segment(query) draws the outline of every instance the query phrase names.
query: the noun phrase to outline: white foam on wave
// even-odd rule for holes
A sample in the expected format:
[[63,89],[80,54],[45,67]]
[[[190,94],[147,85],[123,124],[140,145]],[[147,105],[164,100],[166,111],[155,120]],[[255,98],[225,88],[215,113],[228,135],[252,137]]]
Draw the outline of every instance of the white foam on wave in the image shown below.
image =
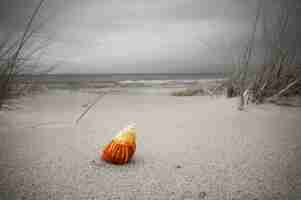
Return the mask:
[[201,80],[131,80],[119,81],[120,84],[143,84],[147,85],[148,84],[152,85],[157,84],[159,85],[164,84],[192,84],[197,83],[201,81],[205,81],[200,79]]

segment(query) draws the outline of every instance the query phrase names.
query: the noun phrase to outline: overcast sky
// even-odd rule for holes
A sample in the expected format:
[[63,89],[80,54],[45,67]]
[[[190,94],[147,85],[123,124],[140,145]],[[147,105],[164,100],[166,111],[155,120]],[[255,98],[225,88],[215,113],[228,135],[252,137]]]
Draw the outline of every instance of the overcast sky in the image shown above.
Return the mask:
[[[252,27],[257,7],[257,0],[46,0],[35,23],[46,22],[40,33],[35,35],[36,38],[46,38],[51,37],[51,43],[41,61],[46,64],[61,63],[55,72],[70,73],[117,73],[154,73],[167,72],[171,73],[208,72],[217,70],[213,66],[217,64],[231,64],[232,54],[237,55],[237,50],[248,35]],[[37,4],[39,0],[2,0],[0,8],[0,33],[7,31],[17,32],[22,30],[27,19]]]

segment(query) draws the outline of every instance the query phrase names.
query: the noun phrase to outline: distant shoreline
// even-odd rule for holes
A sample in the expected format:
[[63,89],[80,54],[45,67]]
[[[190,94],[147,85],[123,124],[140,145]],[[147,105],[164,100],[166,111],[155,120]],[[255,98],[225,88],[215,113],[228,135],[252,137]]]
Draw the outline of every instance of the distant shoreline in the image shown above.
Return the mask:
[[[17,78],[17,81],[22,85],[30,84],[35,91],[43,92],[50,90],[64,90],[88,92],[96,93],[103,92],[123,93],[142,94],[146,93],[171,95],[178,92],[189,90],[198,91],[202,88],[215,88],[219,85],[223,84],[226,79],[224,77],[220,77],[215,74],[214,75],[194,74],[150,74],[138,76],[126,74],[121,75],[112,74],[114,75],[87,75],[77,74],[76,76],[72,75],[58,75],[22,76]],[[31,93],[30,91],[25,93]]]
[[192,74],[188,73],[186,74],[50,74],[32,75],[26,74],[17,76],[15,80],[22,81],[27,81],[29,80],[43,82],[109,82],[132,81],[171,81],[175,80],[180,81],[187,81],[192,80],[190,81],[213,79],[224,79],[226,78],[225,74],[217,73],[212,73]]
[[17,76],[30,75],[36,76],[45,75],[97,75],[95,76],[101,75],[105,75],[103,76],[110,75],[214,75],[218,74],[222,75],[226,73],[220,72],[215,73],[213,72],[208,72],[206,73],[55,73],[37,74],[20,74]]

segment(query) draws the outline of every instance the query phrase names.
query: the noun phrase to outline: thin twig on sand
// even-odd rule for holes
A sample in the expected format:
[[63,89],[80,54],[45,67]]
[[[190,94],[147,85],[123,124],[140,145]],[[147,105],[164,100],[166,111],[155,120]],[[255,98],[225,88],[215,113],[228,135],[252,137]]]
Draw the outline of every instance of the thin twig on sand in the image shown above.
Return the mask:
[[38,128],[49,125],[53,125],[66,124],[71,124],[71,122],[63,122],[57,121],[53,121],[51,122],[44,122],[28,126],[22,127],[23,128],[31,128],[33,129]]
[[91,108],[96,105],[99,100],[105,96],[108,92],[103,92],[105,93],[100,94],[95,100],[93,103],[88,106],[85,110],[78,118],[75,123],[78,124],[80,120],[85,116],[83,115],[86,115]]

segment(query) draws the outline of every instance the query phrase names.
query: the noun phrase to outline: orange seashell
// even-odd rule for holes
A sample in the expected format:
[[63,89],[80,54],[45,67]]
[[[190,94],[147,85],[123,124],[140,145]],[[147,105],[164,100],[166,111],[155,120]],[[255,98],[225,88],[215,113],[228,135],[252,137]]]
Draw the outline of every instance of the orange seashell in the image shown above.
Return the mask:
[[110,162],[114,164],[123,164],[127,163],[131,159],[134,154],[136,150],[136,135],[135,130],[133,126],[130,126],[120,132],[115,138],[113,138],[112,142],[105,147],[103,151],[102,150],[99,152],[103,160]]

